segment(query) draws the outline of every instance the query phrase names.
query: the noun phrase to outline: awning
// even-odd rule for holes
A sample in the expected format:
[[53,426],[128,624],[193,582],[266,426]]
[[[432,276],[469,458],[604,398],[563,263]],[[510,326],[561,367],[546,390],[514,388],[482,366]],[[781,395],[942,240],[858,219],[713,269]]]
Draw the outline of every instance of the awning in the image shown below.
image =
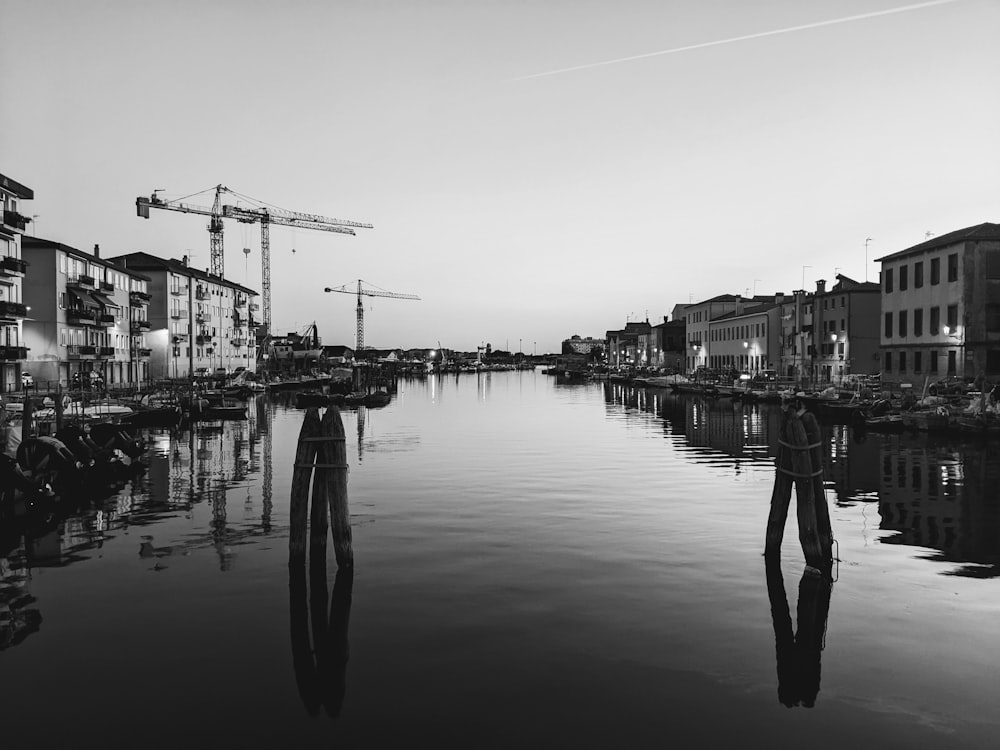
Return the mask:
[[67,293],[78,302],[80,306],[84,308],[95,309],[99,309],[99,303],[93,299],[87,294],[79,292],[71,288],[67,288]]
[[97,292],[89,292],[90,296],[98,302],[102,306],[112,308],[120,308],[120,306],[104,294]]

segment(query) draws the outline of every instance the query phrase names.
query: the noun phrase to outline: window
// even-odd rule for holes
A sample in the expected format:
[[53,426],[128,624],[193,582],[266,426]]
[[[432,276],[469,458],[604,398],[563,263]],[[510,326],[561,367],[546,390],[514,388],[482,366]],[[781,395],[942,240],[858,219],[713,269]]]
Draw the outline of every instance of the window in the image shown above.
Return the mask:
[[948,255],[948,282],[958,281],[958,253],[954,253]]
[[892,371],[892,353],[887,351],[888,352],[884,352],[884,369],[887,373]]
[[933,258],[930,262],[930,282],[931,286],[940,284],[940,258]]
[[899,274],[898,283],[900,291],[904,291],[908,289],[908,266],[903,265],[899,267]]
[[955,375],[957,371],[957,356],[955,350],[950,350],[948,353],[948,375]]
[[916,337],[922,336],[923,322],[923,308],[918,308],[914,309],[913,322],[913,335]]
[[845,353],[845,343],[841,342],[837,345],[838,350],[838,354],[842,357]]
[[1000,251],[996,250],[985,251],[985,277],[988,279],[1000,279]]
[[940,308],[935,306],[935,307],[930,308],[930,316],[929,329],[928,333],[931,335],[938,335],[940,328]]
[[893,312],[886,312],[884,315],[884,338],[892,338],[893,332]]
[[947,319],[948,333],[953,334],[957,331],[958,323],[958,305],[949,305],[947,308]]
[[913,270],[913,276],[914,288],[919,288],[923,287],[923,270],[924,266],[923,262],[915,262]]
[[913,373],[920,373],[922,369],[922,352],[918,350],[914,352],[913,365]]
[[900,310],[898,316],[898,333],[899,337],[904,338],[907,336],[908,320],[908,313],[904,310]]
[[1000,333],[1000,304],[988,304],[985,306],[986,314],[986,331],[989,333]]
[[939,352],[933,349],[930,353],[930,361],[929,372],[933,374],[938,374],[938,362]]
[[885,293],[891,293],[894,291],[893,286],[893,268],[889,268],[885,270],[884,283],[884,289]]
[[840,298],[841,306],[840,304],[841,308],[847,307],[846,306],[846,297],[842,297]]
[[898,369],[901,374],[906,371],[906,351],[900,351],[898,358],[899,362]]
[[846,328],[846,319],[841,319],[840,322],[840,330],[845,332]]

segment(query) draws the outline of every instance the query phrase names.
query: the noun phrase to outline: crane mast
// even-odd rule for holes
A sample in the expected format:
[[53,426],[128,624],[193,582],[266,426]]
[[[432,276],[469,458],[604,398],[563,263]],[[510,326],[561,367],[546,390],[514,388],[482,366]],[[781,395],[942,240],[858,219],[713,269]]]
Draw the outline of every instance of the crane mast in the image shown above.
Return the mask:
[[364,350],[364,317],[362,296],[393,298],[397,299],[420,300],[418,295],[394,293],[379,289],[365,289],[362,285],[364,280],[358,279],[356,283],[356,289],[349,289],[347,284],[334,288],[326,287],[324,292],[332,292],[352,294],[357,294],[356,316],[357,320],[356,337],[356,352]]
[[228,193],[242,197],[222,184],[215,186],[214,202],[211,207],[198,206],[177,201],[164,201],[157,196],[157,190],[148,198],[140,196],[136,200],[137,216],[148,219],[150,208],[209,216],[210,254],[210,273],[224,279],[223,219],[227,217],[246,224],[261,223],[262,328],[265,336],[270,333],[272,321],[269,226],[273,224],[342,234],[355,235],[355,228],[373,229],[372,224],[323,216],[315,214],[300,213],[272,207],[254,207],[236,206],[222,203],[222,193]]

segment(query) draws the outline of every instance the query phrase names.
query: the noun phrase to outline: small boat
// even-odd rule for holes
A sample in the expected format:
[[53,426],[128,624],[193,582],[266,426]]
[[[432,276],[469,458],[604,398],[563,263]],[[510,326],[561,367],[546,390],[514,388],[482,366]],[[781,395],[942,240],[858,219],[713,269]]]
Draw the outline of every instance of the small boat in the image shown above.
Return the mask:
[[904,428],[903,418],[901,414],[886,414],[879,416],[870,416],[864,418],[864,424],[866,429],[874,432],[902,432]]
[[923,409],[904,412],[901,415],[904,429],[926,432],[942,432],[948,430],[951,422],[951,418],[947,410],[943,406],[932,409]]

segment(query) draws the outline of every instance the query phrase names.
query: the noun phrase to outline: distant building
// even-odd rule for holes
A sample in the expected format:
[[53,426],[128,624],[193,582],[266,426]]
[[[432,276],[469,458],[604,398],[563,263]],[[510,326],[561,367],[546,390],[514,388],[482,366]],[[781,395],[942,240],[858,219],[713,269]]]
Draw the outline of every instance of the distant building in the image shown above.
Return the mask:
[[813,293],[798,289],[781,301],[779,314],[780,319],[778,376],[798,382],[806,381],[811,378],[811,372],[813,341]]
[[28,353],[23,336],[23,322],[28,313],[22,297],[22,280],[26,273],[28,264],[22,259],[21,237],[31,219],[19,211],[20,201],[33,200],[33,191],[29,188],[0,173],[0,393],[8,392],[21,389],[21,372],[31,372],[24,368]]
[[582,338],[578,335],[574,335],[563,341],[561,350],[562,354],[576,354],[591,355],[597,350],[604,351],[607,343],[605,339],[587,338]]
[[61,243],[37,237],[23,237],[22,250],[32,269],[24,283],[24,300],[31,309],[30,320],[25,321],[24,334],[30,357],[27,363],[37,386],[50,382],[70,386],[75,376],[95,377],[89,373],[96,373],[106,385],[145,382],[150,376],[151,348],[148,342],[150,326],[147,310],[151,299],[148,276],[100,257],[99,245],[90,253]]
[[256,321],[253,314],[259,307],[253,300],[258,293],[236,283],[189,266],[186,258],[166,260],[143,252],[133,252],[109,260],[124,270],[139,272],[149,279],[148,330],[146,337],[151,351],[150,376],[154,378],[185,378],[202,370],[214,371],[221,368],[231,371],[241,366],[252,372],[257,370]]
[[845,375],[872,374],[880,371],[879,342],[878,330],[880,303],[879,283],[859,282],[838,273],[836,283],[828,292],[825,280],[819,280],[812,301],[812,325],[806,377],[816,383],[842,383]]
[[651,326],[648,321],[643,322],[627,322],[626,327],[620,330],[607,331],[606,335],[607,347],[607,361],[609,366],[614,367],[640,366],[649,364],[649,356],[648,345]]
[[340,345],[323,346],[323,355],[328,363],[338,365],[352,365],[354,358],[354,351],[351,347]]
[[[675,307],[675,311],[680,312],[679,308],[683,308],[683,319],[686,325],[685,334],[687,339],[685,358],[688,372],[693,372],[700,367],[711,368],[712,357],[711,342],[709,336],[709,326],[710,322],[723,316],[733,314],[742,315],[747,307],[766,303],[774,298],[768,297],[756,297],[747,299],[739,295],[724,294],[699,302]],[[719,351],[718,355],[735,356],[735,353]]]
[[781,293],[766,301],[753,304],[738,304],[735,311],[718,316],[708,321],[707,333],[708,365],[709,369],[734,371],[755,375],[765,370],[776,369],[779,357],[778,352],[780,333],[780,307],[784,297]]
[[948,233],[875,260],[881,264],[881,345],[883,378],[900,381],[916,381],[948,375],[964,378],[983,376],[994,379],[1000,376],[1000,224],[984,223]]
[[658,368],[666,368],[682,374],[685,370],[685,324],[683,320],[669,320],[665,316],[663,322],[653,326],[651,331],[653,352],[650,361],[652,365]]

